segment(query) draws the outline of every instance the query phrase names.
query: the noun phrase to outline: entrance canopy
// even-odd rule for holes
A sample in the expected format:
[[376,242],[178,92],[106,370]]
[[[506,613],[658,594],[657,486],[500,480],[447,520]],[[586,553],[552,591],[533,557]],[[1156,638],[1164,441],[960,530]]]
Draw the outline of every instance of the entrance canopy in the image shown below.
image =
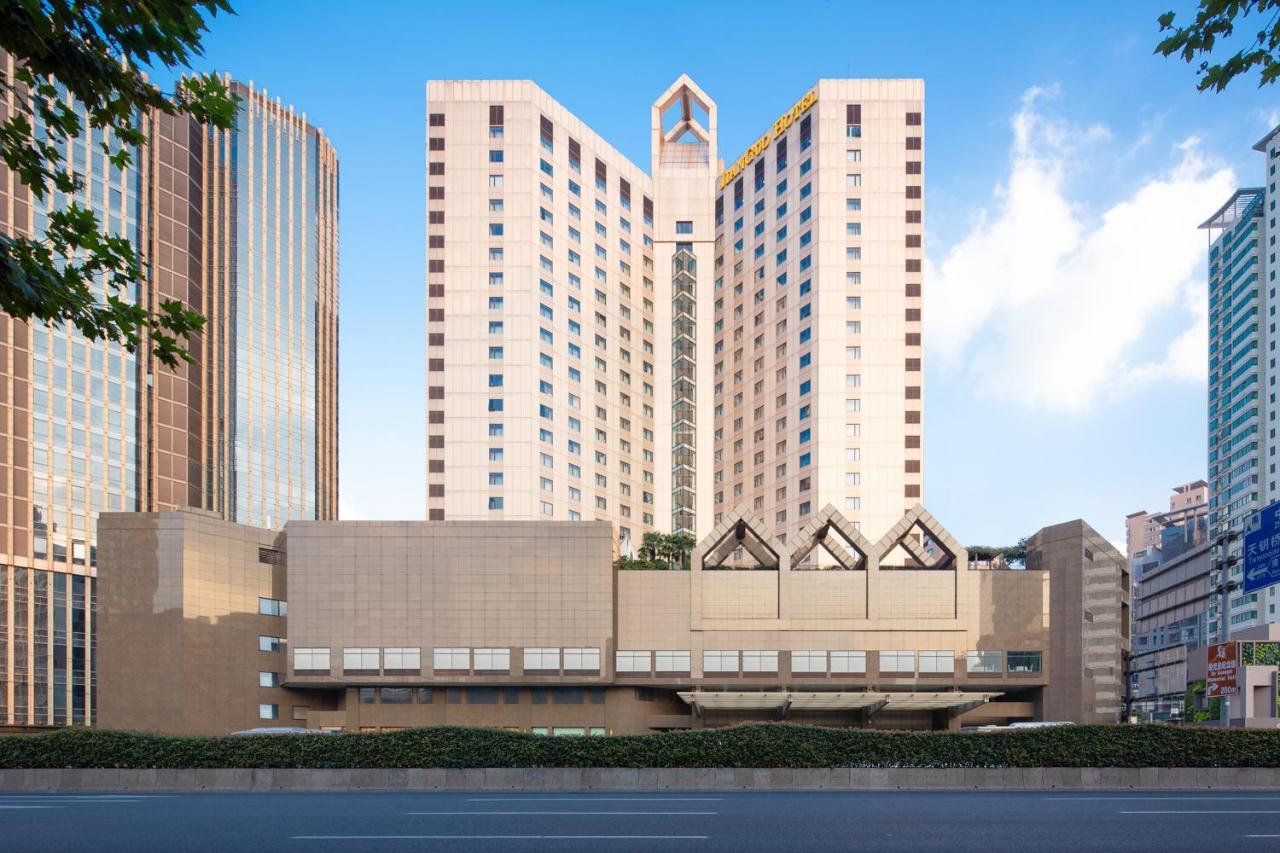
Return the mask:
[[681,692],[677,694],[700,715],[705,711],[780,711],[785,715],[789,710],[812,711],[863,711],[869,716],[882,709],[898,711],[949,711],[955,714],[963,713],[998,697],[1001,693],[958,691],[909,693],[861,692],[721,691],[698,691]]

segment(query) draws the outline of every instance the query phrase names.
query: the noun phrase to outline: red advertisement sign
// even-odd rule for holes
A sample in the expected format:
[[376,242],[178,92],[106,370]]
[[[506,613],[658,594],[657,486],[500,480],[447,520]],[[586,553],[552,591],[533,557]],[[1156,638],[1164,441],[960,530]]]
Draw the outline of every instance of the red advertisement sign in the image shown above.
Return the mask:
[[1207,650],[1208,658],[1207,663],[1206,696],[1211,698],[1237,695],[1239,691],[1237,678],[1239,658],[1239,645],[1236,641],[1209,645]]

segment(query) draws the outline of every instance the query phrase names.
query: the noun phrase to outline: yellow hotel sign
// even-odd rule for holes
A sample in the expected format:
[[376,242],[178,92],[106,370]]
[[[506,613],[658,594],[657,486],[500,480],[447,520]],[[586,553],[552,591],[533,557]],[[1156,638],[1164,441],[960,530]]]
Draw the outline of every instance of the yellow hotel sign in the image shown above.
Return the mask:
[[777,119],[769,130],[746,150],[740,158],[728,169],[721,174],[719,184],[721,190],[739,175],[753,160],[767,149],[772,140],[783,133],[817,101],[817,92],[814,88],[794,104],[792,108]]

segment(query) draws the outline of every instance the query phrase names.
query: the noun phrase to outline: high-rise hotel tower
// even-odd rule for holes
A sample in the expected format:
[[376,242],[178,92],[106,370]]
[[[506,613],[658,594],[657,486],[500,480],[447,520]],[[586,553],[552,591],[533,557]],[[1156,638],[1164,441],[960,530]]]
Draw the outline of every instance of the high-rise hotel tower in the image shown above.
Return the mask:
[[823,80],[801,94],[733,161],[718,157],[716,103],[684,75],[651,105],[651,172],[645,173],[529,81],[446,81],[427,84],[428,519],[607,519],[633,544],[648,530],[707,533],[728,510],[745,505],[785,536],[830,502],[876,538],[922,497],[922,392],[923,82],[919,80]]
[[[235,130],[218,131],[184,118],[155,114],[140,119],[149,141],[125,171],[113,168],[99,144],[119,145],[100,129],[89,129],[63,149],[65,164],[85,181],[74,200],[93,209],[106,231],[130,239],[148,275],[127,296],[152,308],[175,298],[205,314],[206,329],[188,342],[192,361],[172,371],[144,352],[130,353],[114,343],[87,340],[72,328],[20,322],[0,313],[0,726],[87,724],[94,722],[96,526],[99,511],[152,511],[196,506],[249,525],[278,526],[292,518],[336,518],[337,162],[333,146],[305,118],[249,86],[232,84],[242,100]],[[73,200],[58,192],[39,201],[0,164],[0,234],[41,235],[49,212]],[[18,106],[13,92],[0,96],[0,121]],[[13,59],[0,53],[0,73],[12,80]]]

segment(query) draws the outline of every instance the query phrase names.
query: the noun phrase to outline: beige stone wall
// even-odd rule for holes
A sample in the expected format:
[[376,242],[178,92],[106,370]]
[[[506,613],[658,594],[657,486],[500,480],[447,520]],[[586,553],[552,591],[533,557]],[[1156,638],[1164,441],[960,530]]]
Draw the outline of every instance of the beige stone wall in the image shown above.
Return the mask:
[[[285,689],[259,687],[259,672],[274,672],[284,679],[285,652],[260,652],[260,636],[285,637],[285,618],[260,614],[260,598],[286,600],[285,565],[262,562],[260,549],[276,550],[282,543],[280,533],[226,523],[211,513],[190,511],[169,513],[110,513],[100,516],[99,635],[99,723],[102,727],[217,735],[261,725],[292,725],[293,707],[311,705],[313,700]],[[276,705],[280,718],[266,721],[258,716],[260,704]]]
[[[1050,571],[981,571],[970,568],[965,550],[919,506],[874,544],[854,532],[849,544],[861,557],[853,569],[802,570],[792,567],[792,550],[773,539],[747,514],[726,519],[695,550],[690,571],[614,570],[611,526],[602,522],[291,522],[283,534],[232,525],[198,512],[104,516],[101,679],[103,725],[175,731],[212,732],[292,722],[357,729],[440,723],[538,727],[601,727],[618,732],[726,724],[762,713],[721,711],[697,718],[675,695],[680,690],[768,690],[945,692],[963,690],[1001,694],[998,701],[968,714],[980,722],[1036,716],[1050,672]],[[736,536],[738,518],[780,558],[776,567],[751,571],[707,568],[721,536]],[[796,652],[862,652],[863,671],[806,670]],[[890,709],[869,719],[875,726],[932,727],[942,719],[928,711]],[[1008,672],[1002,656],[1011,650],[1041,652],[1045,666],[1038,672]],[[859,723],[849,712],[799,711],[790,718],[825,725]],[[998,672],[968,672],[967,652],[1001,652]],[[618,672],[617,651],[649,653],[648,669]],[[575,669],[566,654],[571,649],[598,649],[599,669]],[[796,556],[805,556],[806,542],[835,534],[811,523],[793,539]],[[688,672],[662,670],[656,652],[688,652]],[[299,653],[328,649],[329,670],[296,667]],[[259,597],[287,600],[288,619],[258,614]],[[479,649],[507,649],[509,666],[491,669],[480,664]],[[391,664],[397,649],[418,649],[421,664],[412,671]],[[704,666],[706,652],[738,653],[734,668]],[[555,650],[557,666],[526,666],[526,652]],[[262,635],[284,637],[290,653],[257,651]],[[435,649],[459,649],[463,662],[436,668]],[[817,515],[823,526],[852,530],[830,506]],[[258,672],[279,672],[286,688],[258,688]],[[273,722],[255,718],[260,703],[278,704],[281,718]],[[777,653],[768,667],[748,667],[747,652]],[[915,664],[906,670],[886,664],[888,653],[909,653]],[[347,668],[347,650],[370,649],[371,661]],[[921,557],[911,568],[893,567],[904,547]],[[288,541],[288,595],[284,566],[270,564]]]
[[420,648],[424,677],[430,673],[433,648],[510,648],[512,666],[519,666],[524,647],[595,648],[608,655],[613,634],[613,584],[611,526],[606,523],[448,521],[444,522],[291,522],[287,527],[291,561],[289,639],[291,648],[330,648],[333,675],[341,676],[344,648]]
[[1041,529],[1028,542],[1028,567],[1048,573],[1051,590],[1051,617],[1049,643],[1052,653],[1049,688],[1045,692],[1045,719],[1092,723],[1120,722],[1125,688],[1125,659],[1129,650],[1131,585],[1127,559],[1084,521],[1076,520]]

